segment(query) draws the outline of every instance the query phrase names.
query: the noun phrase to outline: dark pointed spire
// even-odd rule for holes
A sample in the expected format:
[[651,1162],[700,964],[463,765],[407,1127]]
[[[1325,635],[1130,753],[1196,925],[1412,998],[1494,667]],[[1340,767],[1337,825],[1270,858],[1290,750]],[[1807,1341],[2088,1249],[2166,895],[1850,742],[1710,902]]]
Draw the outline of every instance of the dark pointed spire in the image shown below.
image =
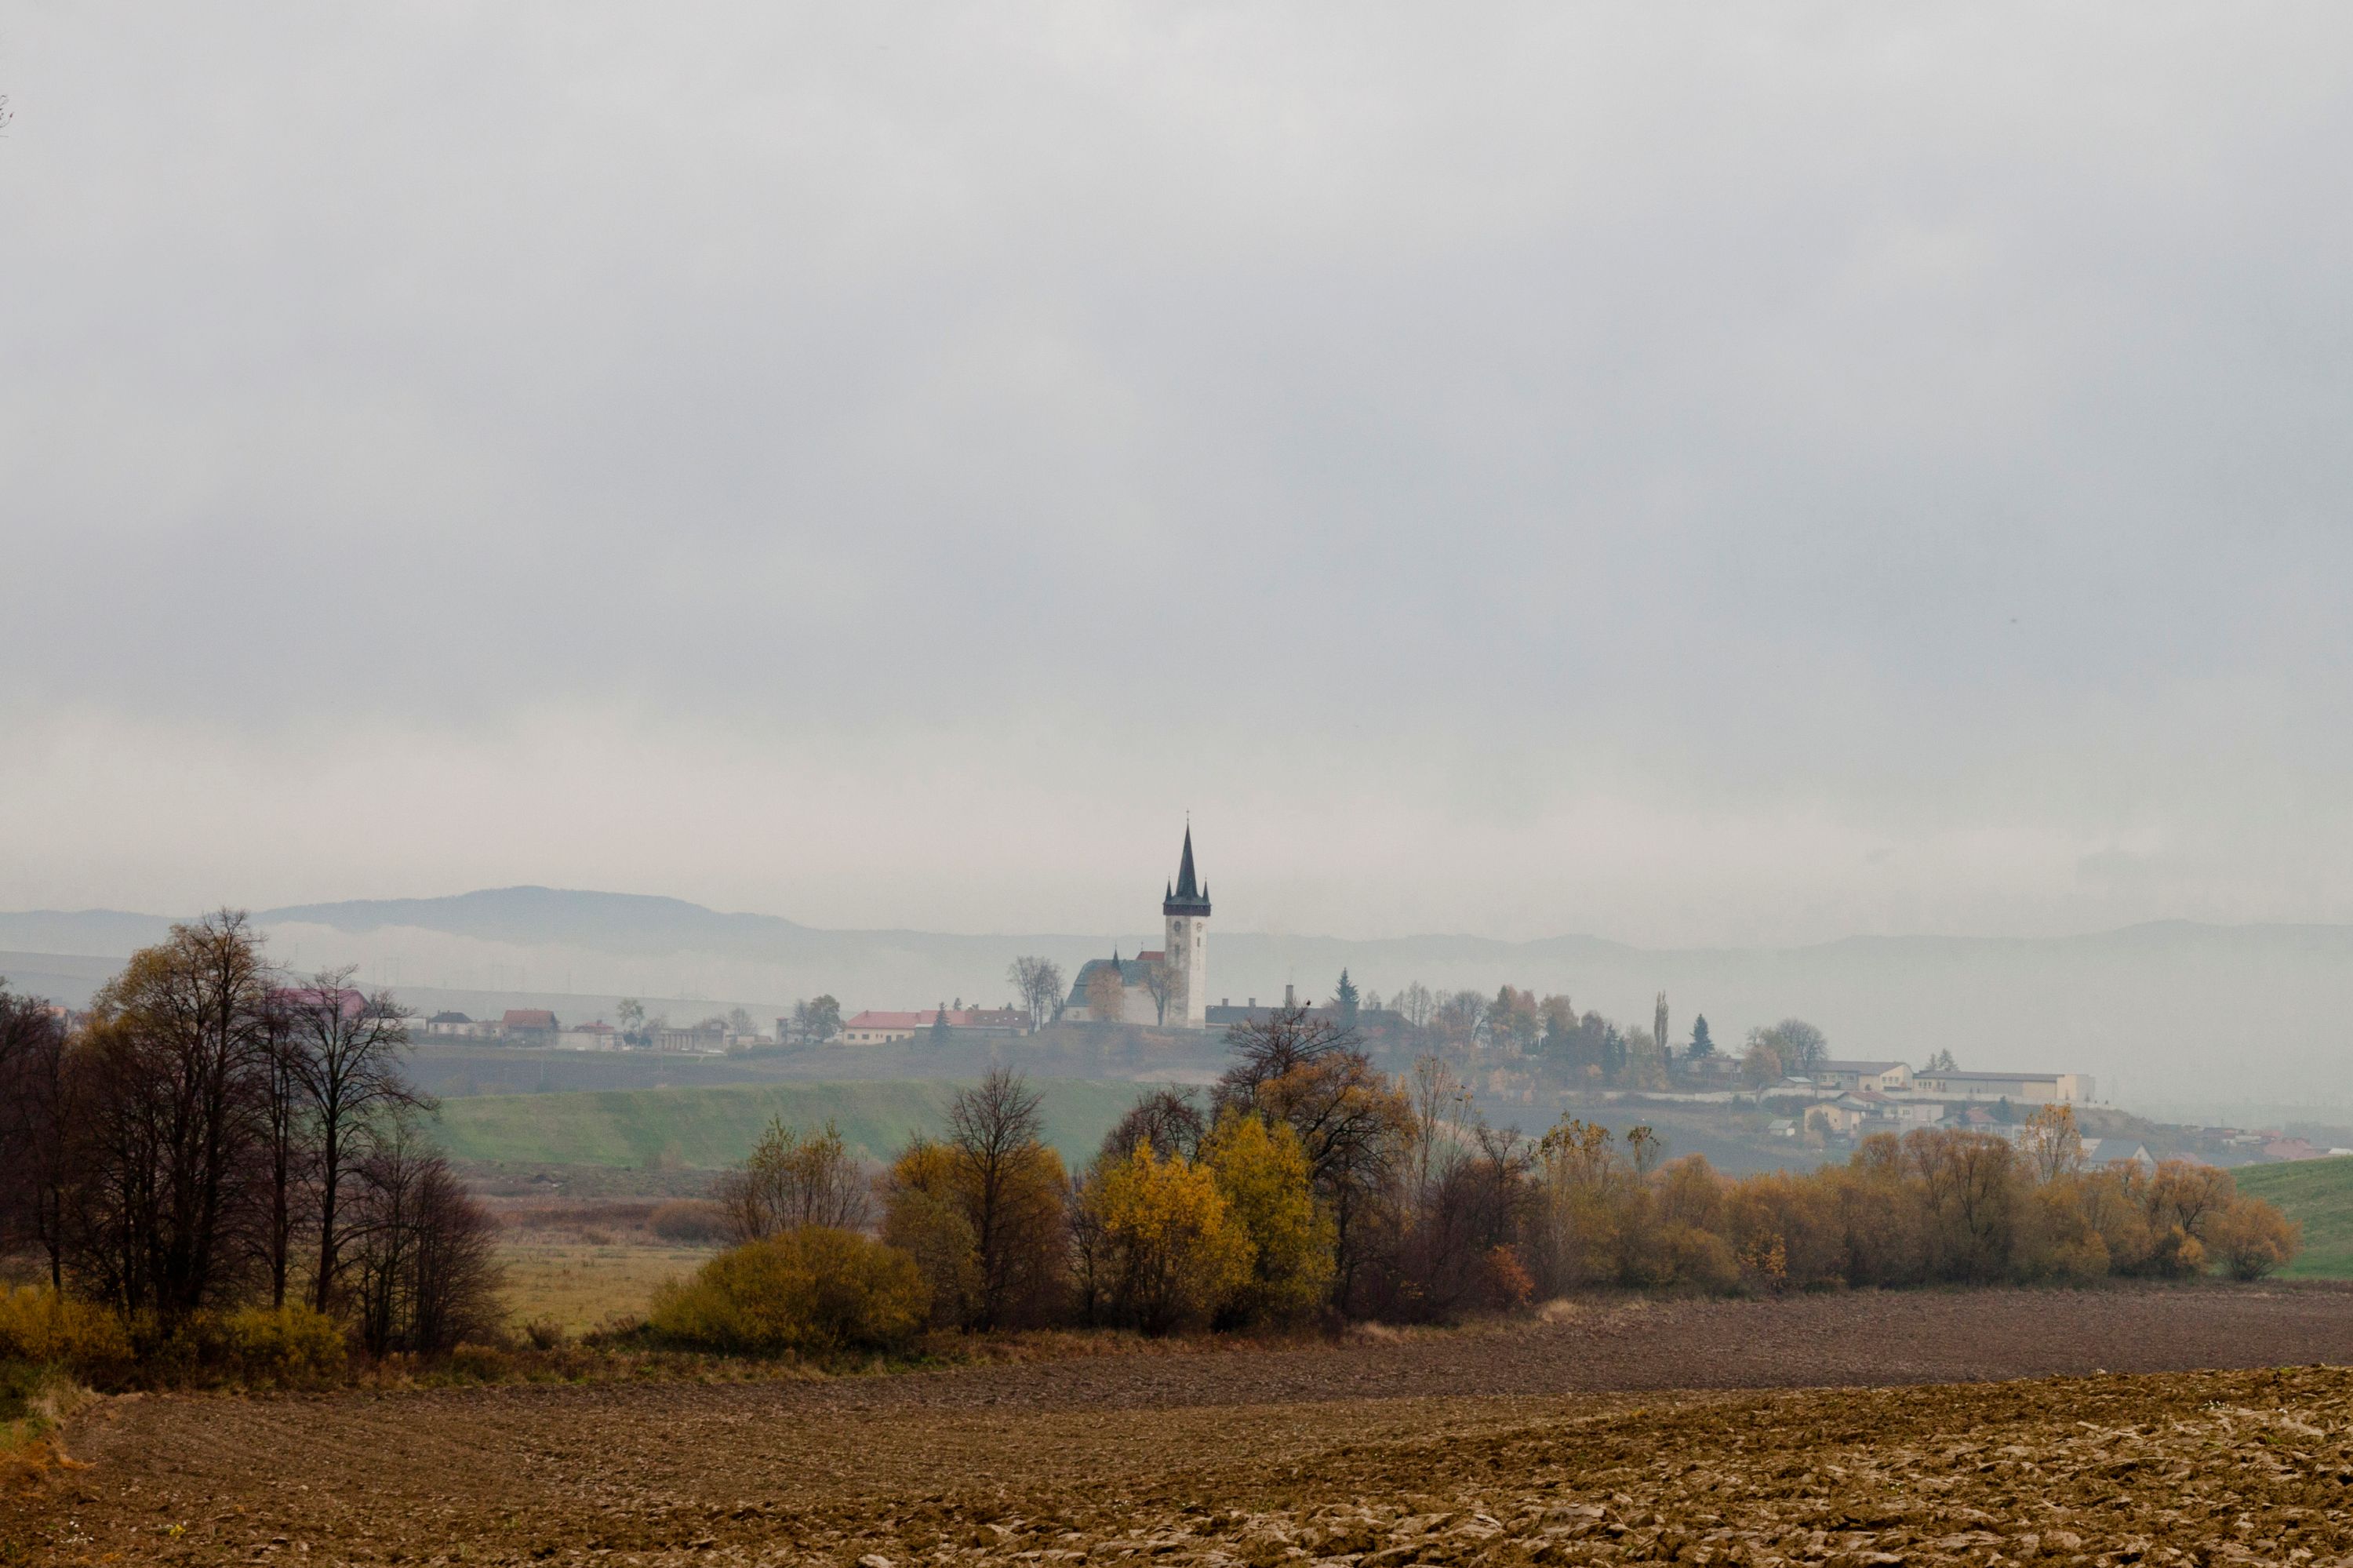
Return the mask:
[[1198,880],[1188,821],[1185,833],[1177,878],[1164,901],[1164,913],[1170,916],[1184,915],[1205,916],[1210,913],[1206,889]]

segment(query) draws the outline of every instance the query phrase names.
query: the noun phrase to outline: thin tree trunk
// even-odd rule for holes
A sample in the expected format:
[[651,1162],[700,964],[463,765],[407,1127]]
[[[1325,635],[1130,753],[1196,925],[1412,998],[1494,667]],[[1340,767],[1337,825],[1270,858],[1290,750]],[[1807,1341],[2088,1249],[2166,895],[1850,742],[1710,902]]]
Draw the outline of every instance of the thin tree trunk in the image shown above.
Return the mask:
[[337,1270],[337,1213],[341,1154],[339,1129],[331,1118],[326,1125],[326,1139],[320,1178],[320,1246],[313,1307],[323,1314],[331,1309],[332,1286]]

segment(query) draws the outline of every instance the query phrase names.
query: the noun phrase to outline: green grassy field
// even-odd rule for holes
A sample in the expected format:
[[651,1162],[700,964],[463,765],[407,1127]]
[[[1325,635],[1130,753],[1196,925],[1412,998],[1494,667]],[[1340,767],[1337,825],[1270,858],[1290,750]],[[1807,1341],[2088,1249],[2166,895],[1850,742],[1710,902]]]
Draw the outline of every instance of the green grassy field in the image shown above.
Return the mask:
[[2303,1227],[2303,1251],[2282,1274],[2291,1277],[2353,1278],[2353,1158],[2337,1157],[2240,1169],[2233,1172],[2242,1192],[2271,1202]]
[[[663,1159],[703,1170],[724,1167],[744,1159],[773,1116],[804,1128],[834,1119],[850,1146],[886,1160],[918,1131],[937,1135],[945,1126],[949,1100],[961,1085],[945,1080],[889,1080],[468,1097],[443,1100],[437,1132],[453,1158],[628,1167]],[[1101,1139],[1145,1087],[1134,1082],[1038,1078],[1047,1140],[1072,1162],[1091,1157]]]

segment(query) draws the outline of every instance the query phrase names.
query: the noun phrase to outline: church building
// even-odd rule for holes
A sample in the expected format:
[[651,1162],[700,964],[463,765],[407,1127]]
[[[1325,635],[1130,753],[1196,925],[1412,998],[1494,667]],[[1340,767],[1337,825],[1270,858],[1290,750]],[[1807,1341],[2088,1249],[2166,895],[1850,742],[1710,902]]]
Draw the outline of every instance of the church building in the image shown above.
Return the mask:
[[[1131,959],[1091,959],[1078,969],[1064,1016],[1078,1022],[1121,1022],[1145,1025],[1165,1022],[1166,1028],[1207,1028],[1206,934],[1211,909],[1206,884],[1198,881],[1188,823],[1186,831],[1176,880],[1166,887],[1163,905],[1164,943],[1162,949],[1139,951]],[[1098,1020],[1089,1001],[1100,976],[1115,976],[1119,983],[1117,1016]]]

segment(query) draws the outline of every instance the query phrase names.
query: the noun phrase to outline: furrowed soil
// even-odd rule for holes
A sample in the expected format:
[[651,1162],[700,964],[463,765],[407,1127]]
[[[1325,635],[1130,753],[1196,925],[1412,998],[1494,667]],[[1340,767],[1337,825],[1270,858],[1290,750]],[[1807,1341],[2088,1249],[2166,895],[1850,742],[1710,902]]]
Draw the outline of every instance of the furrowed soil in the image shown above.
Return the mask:
[[526,1386],[267,1398],[154,1396],[107,1400],[69,1423],[67,1444],[80,1466],[0,1497],[0,1563],[1307,1563],[1716,1562],[1738,1563],[2331,1562],[2353,1551],[2352,1288],[2297,1285],[1841,1295],[1767,1302],[1590,1303],[1553,1322],[1444,1333],[1355,1336],[1331,1344],[1180,1351],[816,1381]]

